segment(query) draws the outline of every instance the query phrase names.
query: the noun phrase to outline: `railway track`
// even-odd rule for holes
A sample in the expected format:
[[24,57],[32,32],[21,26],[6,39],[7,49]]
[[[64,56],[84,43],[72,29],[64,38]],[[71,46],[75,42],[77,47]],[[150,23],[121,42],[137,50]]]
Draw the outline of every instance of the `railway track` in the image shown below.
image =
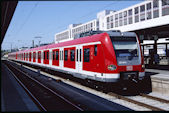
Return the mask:
[[[165,111],[169,110],[169,100],[163,99],[158,97],[145,94],[141,94],[136,96],[124,96],[116,94],[117,93],[110,92],[106,94],[91,88],[84,86],[83,86],[79,83],[78,82],[70,81],[64,78],[59,78],[59,80],[64,81],[64,82],[73,86],[84,90],[91,93],[95,94],[111,101],[117,103],[135,110],[143,110],[160,111]],[[55,79],[57,78],[51,75],[48,75],[51,77]],[[134,107],[136,107],[137,105],[137,109],[134,109]],[[128,105],[131,104],[131,106]],[[30,70],[30,67],[29,68]],[[57,79],[58,81],[58,78]]]
[[109,93],[108,94],[117,98],[120,99],[130,102],[137,105],[142,106],[149,109],[149,110],[156,111],[165,111],[169,110],[169,100],[167,100],[157,97],[145,94],[141,94],[137,96],[129,96],[131,97],[122,96],[111,92]]
[[51,89],[41,83],[27,74],[15,67],[10,64],[5,62],[5,66],[6,65],[8,69],[19,83],[26,91],[36,104],[42,112],[43,111],[83,111],[83,109],[73,103],[65,98],[61,95],[60,95]]

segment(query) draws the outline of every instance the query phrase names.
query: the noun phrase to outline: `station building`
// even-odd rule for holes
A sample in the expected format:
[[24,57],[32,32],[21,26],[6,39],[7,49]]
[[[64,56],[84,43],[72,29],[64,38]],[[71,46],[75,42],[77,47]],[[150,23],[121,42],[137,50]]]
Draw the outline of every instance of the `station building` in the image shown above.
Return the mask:
[[[150,28],[154,28],[153,31],[160,28],[157,27],[160,26],[164,26],[162,31],[157,31],[162,37],[169,37],[168,35],[167,36],[163,36],[163,34],[167,34],[169,34],[169,30],[166,30],[165,25],[169,25],[169,0],[146,0],[140,3],[129,7],[118,11],[106,10],[97,13],[97,18],[88,22],[81,24],[73,24],[69,25],[67,29],[61,32],[55,34],[55,43],[57,43],[74,39],[76,35],[85,32],[93,30],[106,30],[104,31],[111,30],[119,30],[123,32],[128,31],[133,31],[140,35],[140,38],[149,39],[154,39],[155,35],[159,35],[157,34],[150,33],[153,32],[146,29]],[[162,33],[163,32],[164,32],[166,33]],[[149,34],[151,35],[146,35]]]

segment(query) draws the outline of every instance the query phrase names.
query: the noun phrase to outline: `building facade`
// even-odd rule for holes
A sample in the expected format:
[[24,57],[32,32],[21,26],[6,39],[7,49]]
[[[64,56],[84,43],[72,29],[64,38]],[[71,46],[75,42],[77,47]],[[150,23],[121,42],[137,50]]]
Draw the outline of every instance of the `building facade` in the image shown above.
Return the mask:
[[89,31],[94,30],[106,30],[104,31],[111,30],[119,30],[123,32],[128,31],[134,31],[136,30],[149,28],[159,26],[165,25],[169,24],[169,0],[147,0],[140,3],[118,11],[105,10],[101,12],[97,13],[97,18],[94,20],[81,24],[76,25],[74,24],[69,25],[68,29],[62,32],[55,34],[55,43],[61,42],[74,39],[74,37],[78,34]]

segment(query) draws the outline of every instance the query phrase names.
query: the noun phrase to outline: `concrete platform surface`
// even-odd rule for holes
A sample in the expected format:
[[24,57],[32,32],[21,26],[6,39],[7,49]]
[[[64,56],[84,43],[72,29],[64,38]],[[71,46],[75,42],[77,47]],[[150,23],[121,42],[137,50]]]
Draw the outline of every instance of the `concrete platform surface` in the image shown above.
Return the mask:
[[146,73],[146,75],[150,75],[152,77],[150,78],[155,78],[162,79],[168,81],[169,81],[169,71],[165,70],[149,69],[145,69]]
[[18,112],[25,111],[40,111],[38,107],[36,106],[32,100],[25,91],[16,80],[5,65],[2,62],[1,67],[1,111],[3,112],[7,112],[5,111],[9,112],[10,111],[15,112],[20,111]]

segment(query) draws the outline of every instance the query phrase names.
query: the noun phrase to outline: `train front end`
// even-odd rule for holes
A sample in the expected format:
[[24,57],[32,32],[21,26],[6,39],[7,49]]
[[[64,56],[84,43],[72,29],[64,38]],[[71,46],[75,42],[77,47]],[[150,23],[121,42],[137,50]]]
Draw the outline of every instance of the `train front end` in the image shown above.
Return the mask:
[[122,81],[124,84],[125,80],[126,82],[130,82],[137,83],[141,81],[145,78],[145,69],[143,57],[141,50],[141,49],[138,38],[135,33],[131,32],[123,32],[125,33],[120,32],[112,33],[108,33],[109,36],[107,43],[110,43],[111,46],[108,46],[108,44],[105,47],[107,48],[106,57],[106,66],[107,78],[112,78],[107,80],[114,82]]

